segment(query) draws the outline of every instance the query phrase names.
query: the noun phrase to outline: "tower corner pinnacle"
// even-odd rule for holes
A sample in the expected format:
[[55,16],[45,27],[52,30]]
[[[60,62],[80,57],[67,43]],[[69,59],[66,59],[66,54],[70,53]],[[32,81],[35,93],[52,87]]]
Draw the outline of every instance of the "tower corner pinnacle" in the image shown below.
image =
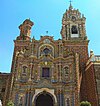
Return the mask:
[[30,40],[31,30],[31,29],[34,24],[30,19],[31,18],[27,19],[19,26],[20,32],[20,36],[17,37],[17,40]]

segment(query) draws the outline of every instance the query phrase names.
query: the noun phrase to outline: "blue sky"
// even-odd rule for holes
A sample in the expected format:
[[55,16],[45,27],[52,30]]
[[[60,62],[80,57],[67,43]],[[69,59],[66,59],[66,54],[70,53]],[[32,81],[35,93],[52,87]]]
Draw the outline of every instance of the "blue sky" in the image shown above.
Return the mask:
[[[34,26],[32,28],[32,32],[31,37],[35,36],[36,39],[39,39],[41,35],[45,35],[47,30],[49,32],[48,35],[53,35],[55,39],[61,38],[60,32],[61,28],[61,25],[62,17],[64,13],[69,6],[69,0],[0,0],[0,72],[10,72],[12,61],[13,52],[14,46],[13,40],[19,35],[19,31],[18,27],[25,19],[29,18],[34,22]],[[84,14],[87,19],[86,22],[86,28],[88,39],[90,40],[89,47],[89,51],[92,49],[96,55],[99,55],[100,53],[100,0],[73,0],[72,4],[74,8],[79,9],[82,14]]]

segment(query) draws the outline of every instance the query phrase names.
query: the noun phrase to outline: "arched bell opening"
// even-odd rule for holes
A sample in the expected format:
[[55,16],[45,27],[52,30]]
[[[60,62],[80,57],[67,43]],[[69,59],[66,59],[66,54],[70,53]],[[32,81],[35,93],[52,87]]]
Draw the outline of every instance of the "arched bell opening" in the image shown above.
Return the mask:
[[77,26],[73,25],[71,29],[71,33],[74,34],[78,34],[78,31]]

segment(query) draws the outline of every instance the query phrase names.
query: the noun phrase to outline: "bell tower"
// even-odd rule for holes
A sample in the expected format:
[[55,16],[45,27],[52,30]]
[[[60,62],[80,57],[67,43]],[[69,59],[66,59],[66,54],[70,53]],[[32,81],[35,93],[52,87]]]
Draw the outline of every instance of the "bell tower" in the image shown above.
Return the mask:
[[67,11],[63,14],[62,23],[62,27],[61,32],[62,40],[64,48],[64,50],[66,53],[64,55],[65,58],[67,55],[67,54],[74,53],[78,53],[80,56],[80,69],[82,73],[82,69],[84,72],[86,61],[87,63],[88,57],[88,46],[89,40],[87,39],[86,32],[85,23],[86,19],[83,14],[82,16],[78,9],[74,9],[71,3],[70,4],[68,10],[65,10]]
[[66,10],[66,11],[63,15],[62,22],[62,26],[61,33],[63,45],[64,50],[64,54],[63,55],[65,59],[70,54],[76,54],[76,52],[79,56],[79,82],[81,86],[80,87],[80,100],[87,100],[87,95],[83,93],[86,92],[87,92],[85,86],[84,86],[86,83],[85,75],[84,72],[85,74],[86,63],[89,57],[88,54],[88,46],[89,40],[87,39],[86,32],[85,24],[86,18],[82,15],[78,9],[74,9],[71,3],[70,4],[68,10]]
[[20,31],[20,36],[17,37],[17,40],[30,40],[31,28],[34,24],[30,19],[26,19],[19,27]]
[[85,22],[86,19],[83,14],[82,16],[78,9],[77,10],[72,8],[74,7],[71,5],[71,2],[68,10],[67,9],[63,16],[62,23],[62,27],[61,32],[62,38],[63,40],[76,39],[76,38],[79,39],[83,39],[83,40],[87,39],[86,35]]

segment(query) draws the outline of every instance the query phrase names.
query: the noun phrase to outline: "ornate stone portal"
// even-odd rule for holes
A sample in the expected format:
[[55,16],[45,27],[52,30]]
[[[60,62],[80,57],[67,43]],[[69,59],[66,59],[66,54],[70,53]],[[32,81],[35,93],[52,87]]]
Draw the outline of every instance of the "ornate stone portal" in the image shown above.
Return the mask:
[[[35,93],[32,99],[32,104],[33,106],[38,106],[38,105],[36,105],[36,101],[38,97],[42,95],[45,95],[44,97],[47,95],[47,97],[46,97],[47,99],[46,100],[45,99],[43,99],[44,100],[44,105],[46,100],[49,102],[50,99],[47,98],[49,95],[52,100],[50,102],[52,102],[52,106],[57,106],[57,98],[56,98],[56,95],[54,94],[54,89],[42,88],[41,89],[37,89],[35,90]],[[50,105],[50,103],[49,104],[47,103],[48,105]],[[43,97],[43,96],[42,97]],[[40,102],[40,101],[39,101]],[[42,102],[43,102],[43,101]]]

